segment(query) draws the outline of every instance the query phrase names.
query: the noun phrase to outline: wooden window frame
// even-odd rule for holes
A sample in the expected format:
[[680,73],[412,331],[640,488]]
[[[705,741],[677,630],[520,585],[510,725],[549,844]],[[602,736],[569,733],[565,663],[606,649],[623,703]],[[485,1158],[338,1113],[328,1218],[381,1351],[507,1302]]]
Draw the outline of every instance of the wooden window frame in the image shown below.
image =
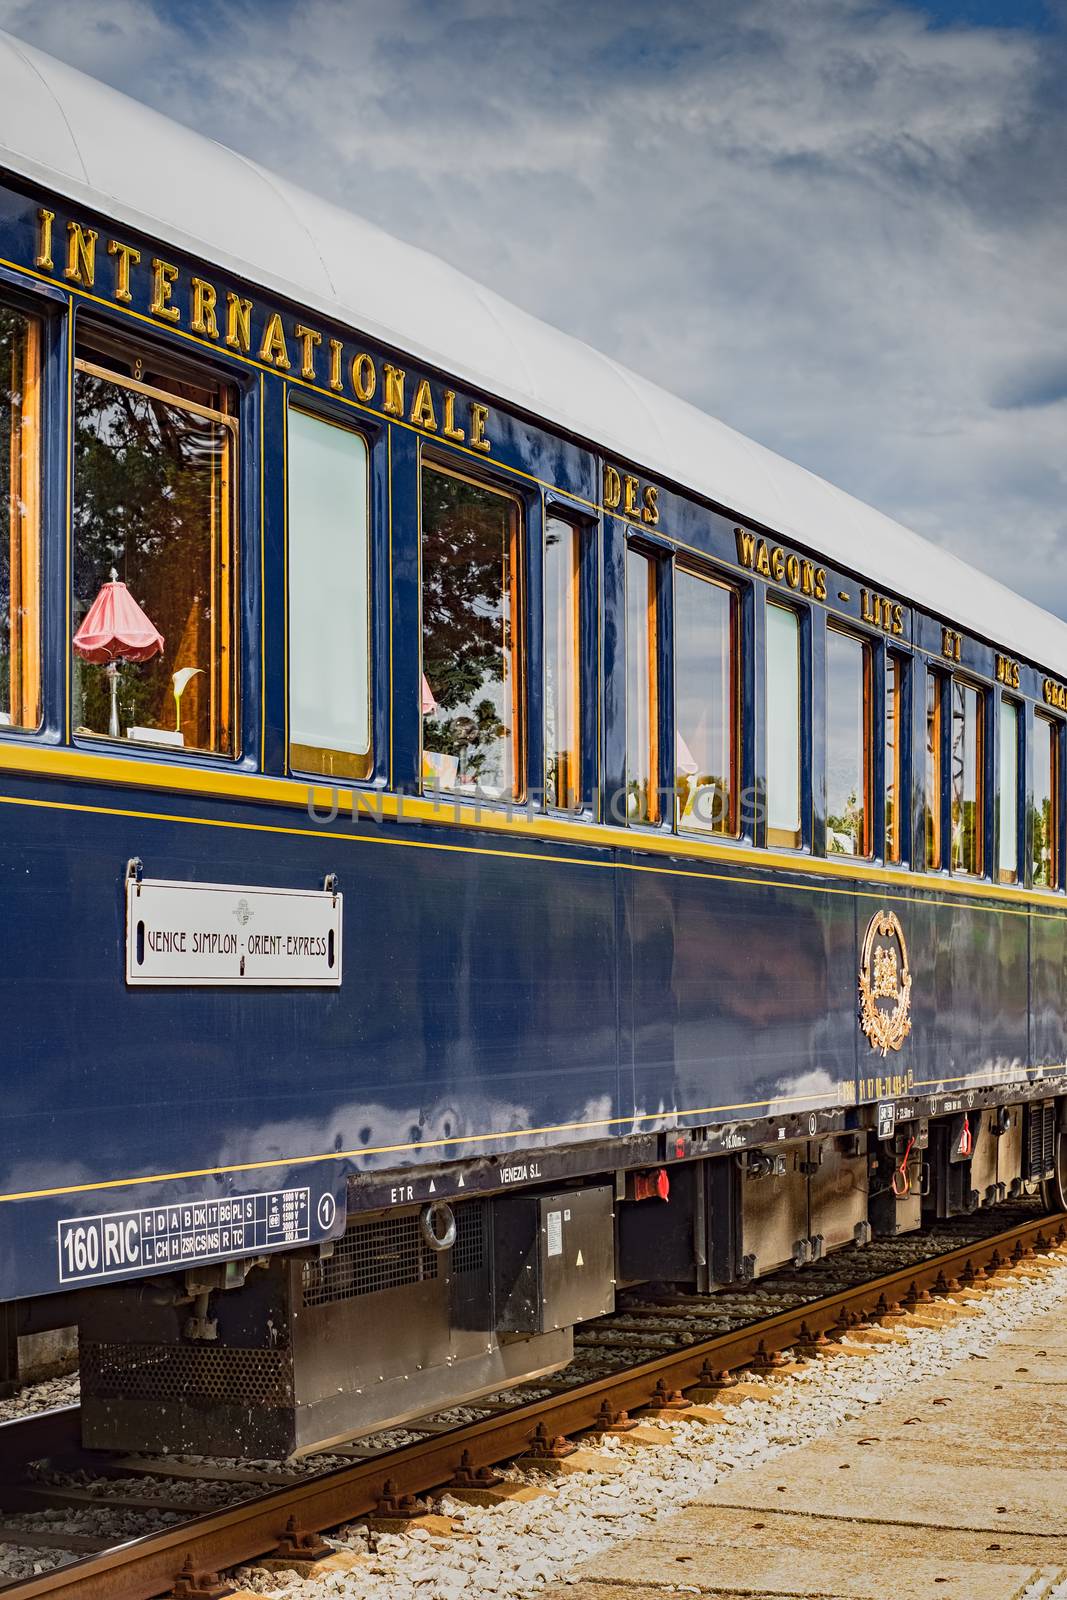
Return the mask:
[[[662,821],[659,699],[661,675],[659,643],[660,601],[659,595],[660,569],[663,557],[642,543],[630,540],[626,546],[624,585],[624,602],[627,626],[626,653],[626,673],[629,677],[629,590],[630,556],[636,557],[644,563],[647,575],[646,618],[648,661],[648,748],[649,767],[648,816],[626,820],[629,826],[644,827],[658,827]],[[629,753],[629,705],[627,701],[627,757]],[[630,780],[629,763],[627,758],[626,789],[628,794]]]
[[[797,801],[798,825],[795,830],[772,827],[769,820],[770,809],[768,796],[765,834],[767,848],[800,851],[805,849],[804,805],[805,799],[804,764],[805,752],[805,711],[804,675],[805,665],[804,613],[796,607],[768,595],[766,603],[768,609],[773,607],[790,615],[794,620],[796,627],[797,690],[796,713],[798,772]],[[765,641],[763,667],[765,678],[767,670],[767,650]],[[764,694],[765,708],[769,701],[765,683]],[[765,718],[769,727],[769,717]]]
[[728,827],[724,829],[688,828],[683,826],[678,816],[677,797],[677,700],[678,690],[677,611],[674,607],[674,663],[673,684],[675,704],[675,750],[673,759],[675,827],[678,834],[702,837],[736,839],[740,837],[740,797],[743,751],[743,712],[741,691],[741,591],[737,585],[691,562],[680,561],[675,564],[675,576],[680,573],[726,592],[729,598],[729,679],[728,692],[730,708],[730,778]]
[[[210,649],[212,661],[221,657],[216,701],[215,676],[212,672],[209,720],[210,745],[192,748],[159,746],[147,741],[124,741],[131,751],[159,750],[171,757],[212,758],[233,763],[241,756],[240,699],[239,679],[240,621],[236,614],[236,600],[239,593],[239,509],[236,489],[239,470],[239,417],[237,412],[213,408],[83,356],[75,355],[73,369],[222,426],[231,441],[221,463],[218,504],[226,509],[224,519],[216,519],[213,500],[211,535],[211,616]],[[152,360],[165,371],[169,371],[165,354],[157,359],[151,346],[136,347],[118,343],[115,352],[124,361]],[[98,352],[107,341],[97,328],[89,329],[88,346]],[[207,368],[225,398],[237,385]],[[228,728],[230,749],[219,749],[218,727]],[[195,370],[183,367],[175,382],[195,382]],[[79,738],[110,739],[108,733],[80,732]],[[72,428],[77,424],[77,397],[72,400]],[[225,632],[220,631],[220,619],[225,619]],[[72,546],[69,560],[76,557]]]
[[[365,754],[339,752],[295,742],[292,738],[288,664],[292,651],[289,593],[290,548],[288,534],[290,520],[288,498],[291,486],[287,473],[285,510],[287,535],[285,546],[286,624],[286,700],[287,764],[290,771],[342,781],[365,781],[373,775],[375,759],[375,694],[373,556],[373,441],[362,428],[311,406],[301,405],[290,398],[286,411],[286,462],[289,456],[289,419],[294,411],[307,418],[361,438],[366,450],[366,486],[367,545],[366,550],[368,685],[367,711],[369,748]],[[333,766],[325,765],[327,758],[332,759]]]
[[[976,813],[975,834],[977,862],[974,871],[961,867],[957,868],[953,863],[951,833],[949,841],[949,869],[953,876],[974,880],[986,877],[986,785],[985,766],[987,747],[986,739],[987,725],[987,695],[985,685],[958,674],[951,674],[948,679],[950,697],[954,687],[958,686],[974,694],[976,706]],[[950,758],[949,776],[951,781],[952,716],[950,708],[948,739]],[[950,782],[948,797],[951,824],[951,811],[952,795]]]
[[[490,477],[461,470],[425,452],[419,459],[418,516],[419,669],[422,674],[424,657],[423,580],[423,474],[428,471],[452,478],[499,497],[511,506],[508,561],[512,577],[509,593],[509,616],[511,628],[511,641],[508,653],[512,685],[512,745],[513,779],[511,795],[496,800],[479,793],[475,798],[477,805],[512,805],[524,802],[527,788],[527,728],[525,594],[526,507],[520,495]],[[419,722],[419,792],[425,792],[423,726],[421,716]],[[439,792],[462,802],[464,791],[448,789]]]
[[[1062,797],[1062,754],[1063,722],[1035,707],[1033,723],[1035,732],[1040,724],[1048,735],[1050,754],[1050,810],[1051,816],[1048,884],[1032,885],[1045,892],[1057,892],[1061,889],[1060,824]],[[1029,864],[1031,883],[1033,879],[1034,855],[1031,839],[1030,860]]]
[[[1018,884],[1021,880],[1020,866],[1021,858],[1019,843],[1021,810],[1019,806],[1021,734],[1022,730],[1024,706],[1010,695],[1001,694],[999,704],[999,716],[1002,720],[1005,707],[1010,707],[1015,717],[1014,779],[1015,783],[1015,855],[1016,865],[1014,871],[1008,871],[1001,864],[1001,853],[1003,838],[1003,809],[1000,803],[1005,792],[1004,775],[1000,760],[1003,748],[1002,739],[998,735],[997,761],[998,782],[997,795],[997,824],[996,877],[998,882],[1004,884]],[[1002,723],[998,722],[998,734]]]
[[42,451],[42,356],[44,325],[41,316],[7,304],[12,315],[22,319],[25,330],[20,414],[9,439],[9,661],[10,665],[8,722],[0,729],[3,733],[34,733],[40,729],[42,716],[41,653]]
[[[944,846],[942,822],[942,808],[944,803],[943,712],[943,698],[946,675],[927,666],[924,690],[923,723],[925,734],[923,777],[923,864],[926,871],[944,871]],[[933,691],[933,733],[930,732],[930,701],[931,687]]]
[[[868,636],[831,619],[827,624],[827,634],[833,633],[852,640],[861,646],[863,669],[862,753],[863,821],[861,849],[854,853],[840,852],[854,860],[870,860],[873,856],[873,765],[874,727],[873,704],[873,669],[874,641]],[[829,719],[829,693],[827,688],[826,698],[827,724]],[[824,827],[828,830],[828,820],[824,818]]]
[[[583,572],[587,526],[554,506],[545,506],[542,525],[542,560],[544,564],[550,523],[557,522],[568,528],[573,536],[574,561],[570,579],[573,602],[573,636],[571,640],[574,668],[572,676],[571,709],[575,734],[574,749],[566,755],[567,764],[574,767],[572,781],[563,786],[574,794],[574,805],[559,796],[560,785],[557,778],[557,794],[553,801],[548,800],[548,775],[549,753],[546,732],[543,741],[545,806],[548,811],[570,813],[584,804],[583,769],[584,732],[583,721],[583,668],[582,645],[586,625],[583,601]],[[543,649],[542,674],[542,722],[546,722],[548,655],[547,649]],[[542,580],[542,603],[547,617],[547,594]]]

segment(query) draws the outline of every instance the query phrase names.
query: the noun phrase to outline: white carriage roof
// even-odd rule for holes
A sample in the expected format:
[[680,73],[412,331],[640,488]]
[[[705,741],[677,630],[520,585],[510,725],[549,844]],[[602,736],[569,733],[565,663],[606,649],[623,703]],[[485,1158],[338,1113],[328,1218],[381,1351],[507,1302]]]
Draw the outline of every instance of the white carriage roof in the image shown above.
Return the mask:
[[714,500],[741,520],[760,522],[841,567],[1067,677],[1067,624],[881,513],[739,433],[581,342],[543,323],[451,266],[0,31],[0,165],[362,332],[600,447],[604,452]]

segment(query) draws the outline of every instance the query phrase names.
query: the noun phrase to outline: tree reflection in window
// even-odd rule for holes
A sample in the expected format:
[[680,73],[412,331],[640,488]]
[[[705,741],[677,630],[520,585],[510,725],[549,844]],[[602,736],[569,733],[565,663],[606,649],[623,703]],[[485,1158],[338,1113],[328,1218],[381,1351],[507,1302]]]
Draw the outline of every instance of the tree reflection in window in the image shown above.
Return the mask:
[[982,803],[982,698],[978,690],[955,679],[951,683],[952,720],[950,745],[951,865],[952,871],[978,876],[982,871],[983,808]]
[[423,778],[429,788],[480,792],[490,798],[517,796],[520,790],[521,677],[519,672],[520,628],[519,522],[516,504],[509,496],[427,466],[422,481]]
[[[74,627],[78,627],[112,568],[165,639],[165,654],[119,670],[119,730],[127,738],[232,755],[234,749],[231,626],[234,576],[231,531],[233,424],[221,412],[233,409],[225,392],[170,383],[167,392],[79,360],[75,386],[73,543]],[[81,733],[108,734],[108,668],[74,656],[75,724]]]

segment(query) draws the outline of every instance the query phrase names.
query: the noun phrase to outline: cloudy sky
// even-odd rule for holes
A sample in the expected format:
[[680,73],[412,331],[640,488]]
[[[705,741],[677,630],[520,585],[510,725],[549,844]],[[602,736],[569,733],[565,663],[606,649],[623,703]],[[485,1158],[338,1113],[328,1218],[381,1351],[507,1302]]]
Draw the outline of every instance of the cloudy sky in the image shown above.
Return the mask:
[[150,0],[0,0],[0,25],[439,254],[537,314],[615,355],[724,420],[856,493],[1067,618],[1067,0],[556,0]]

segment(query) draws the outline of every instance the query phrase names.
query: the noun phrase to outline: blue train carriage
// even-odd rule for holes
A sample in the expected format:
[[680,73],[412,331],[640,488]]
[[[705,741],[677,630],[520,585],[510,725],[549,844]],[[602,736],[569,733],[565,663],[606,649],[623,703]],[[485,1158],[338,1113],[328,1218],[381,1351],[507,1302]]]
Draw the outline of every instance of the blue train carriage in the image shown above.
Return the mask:
[[0,36],[0,784],[6,994],[0,1146],[0,1285],[9,1369],[19,1332],[78,1324],[84,1437],[91,1445],[285,1455],[558,1368],[571,1355],[573,1326],[612,1307],[619,1286],[663,1279],[702,1291],[1025,1193],[1064,1203],[1066,627],[938,549],[413,250],[13,40]]

